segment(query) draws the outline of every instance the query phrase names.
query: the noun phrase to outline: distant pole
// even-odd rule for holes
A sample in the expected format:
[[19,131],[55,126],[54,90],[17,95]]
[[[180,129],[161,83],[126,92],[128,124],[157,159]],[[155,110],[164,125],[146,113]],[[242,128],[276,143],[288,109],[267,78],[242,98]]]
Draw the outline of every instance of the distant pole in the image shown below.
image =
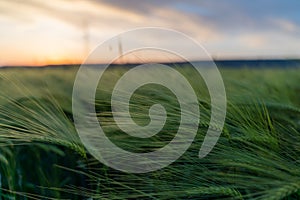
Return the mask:
[[118,37],[118,43],[119,57],[120,64],[124,64],[123,61],[123,51],[122,42],[120,37]]
[[89,25],[88,21],[84,19],[82,24],[83,34],[83,43],[84,57],[87,57],[89,53],[89,42],[90,38],[89,29]]

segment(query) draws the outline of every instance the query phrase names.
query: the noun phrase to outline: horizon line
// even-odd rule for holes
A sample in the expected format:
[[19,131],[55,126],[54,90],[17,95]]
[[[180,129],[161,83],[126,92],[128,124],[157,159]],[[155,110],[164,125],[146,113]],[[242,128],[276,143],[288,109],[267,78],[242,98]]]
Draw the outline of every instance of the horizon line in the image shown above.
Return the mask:
[[[88,65],[92,66],[101,65],[111,65],[115,66],[134,65],[149,64],[151,63],[156,64],[154,63],[167,64],[185,64],[193,62],[241,62],[245,62],[266,61],[289,61],[300,62],[300,58],[236,58],[232,59],[228,58],[222,58],[222,59],[202,60],[195,60],[190,62],[186,61],[179,61],[159,62],[138,62],[118,63],[100,63],[102,62],[96,63],[89,63],[84,65]],[[78,64],[70,63],[64,63],[60,64],[56,64],[36,65],[6,65],[0,66],[0,68],[40,68],[59,67],[73,67],[71,66],[77,67],[83,65],[83,63],[76,63]]]

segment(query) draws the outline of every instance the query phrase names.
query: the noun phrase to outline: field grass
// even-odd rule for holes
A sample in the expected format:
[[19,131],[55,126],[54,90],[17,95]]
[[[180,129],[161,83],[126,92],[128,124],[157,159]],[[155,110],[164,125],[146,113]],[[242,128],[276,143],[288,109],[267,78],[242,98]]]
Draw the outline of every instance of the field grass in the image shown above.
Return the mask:
[[[198,155],[201,144],[207,130],[210,116],[209,96],[203,80],[188,66],[175,66],[176,69],[186,76],[197,93],[199,100],[201,115],[197,137],[191,146],[181,158],[164,169],[144,174],[133,174],[121,172],[110,168],[97,161],[87,152],[75,130],[72,115],[72,89],[78,66],[64,68],[55,67],[34,69],[24,68],[12,68],[0,69],[0,199],[165,199],[296,199],[300,198],[300,68],[269,68],[251,69],[246,67],[233,69],[227,68],[220,69],[225,85],[227,96],[227,115],[221,137],[212,152],[205,158],[199,159]],[[96,95],[96,108],[99,120],[106,133],[114,143],[127,150],[135,152],[152,151],[163,146],[174,137],[177,131],[180,115],[176,98],[172,93],[164,88],[143,86],[132,98],[131,113],[137,123],[142,125],[148,123],[147,110],[155,101],[163,104],[168,112],[168,118],[163,129],[158,135],[148,139],[139,139],[131,137],[119,130],[112,118],[110,104],[110,97],[113,86],[129,67],[119,67],[109,68],[101,80]]]

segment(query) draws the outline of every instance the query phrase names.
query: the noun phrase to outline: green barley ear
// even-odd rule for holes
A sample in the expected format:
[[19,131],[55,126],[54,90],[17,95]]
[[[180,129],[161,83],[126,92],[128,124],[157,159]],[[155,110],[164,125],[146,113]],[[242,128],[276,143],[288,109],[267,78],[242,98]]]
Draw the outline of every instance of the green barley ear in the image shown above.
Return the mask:
[[300,183],[298,182],[291,182],[293,183],[288,183],[287,185],[277,188],[276,188],[269,190],[265,196],[262,196],[262,199],[273,200],[279,200],[287,198],[288,200],[291,195],[296,193],[300,191]]
[[8,104],[0,105],[0,134],[1,138],[5,138],[14,141],[22,141],[26,142],[35,141],[55,144],[67,147],[75,151],[84,157],[86,157],[85,150],[81,143],[71,120],[66,115],[64,111],[55,100],[50,95],[46,98],[41,98],[29,97],[16,100],[7,99]]

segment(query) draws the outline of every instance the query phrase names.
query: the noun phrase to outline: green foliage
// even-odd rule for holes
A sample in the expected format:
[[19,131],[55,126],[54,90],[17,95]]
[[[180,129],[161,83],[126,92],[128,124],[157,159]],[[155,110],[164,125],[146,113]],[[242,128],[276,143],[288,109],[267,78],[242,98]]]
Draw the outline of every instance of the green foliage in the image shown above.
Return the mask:
[[[0,199],[171,199],[300,199],[300,79],[299,69],[221,69],[227,91],[228,105],[226,121],[218,144],[208,156],[202,159],[198,158],[199,149],[207,130],[210,117],[209,95],[201,77],[195,75],[194,70],[187,67],[175,66],[180,72],[186,76],[198,94],[201,114],[197,137],[187,152],[176,161],[167,167],[154,172],[143,174],[127,174],[107,167],[91,157],[86,151],[77,134],[73,123],[71,105],[72,87],[77,68],[21,69],[1,69],[0,74]],[[116,144],[124,149],[135,152],[152,151],[167,144],[176,134],[180,117],[180,110],[175,96],[167,89],[154,86],[140,88],[131,98],[130,112],[135,122],[141,125],[149,123],[148,108],[155,103],[161,103],[167,110],[168,118],[162,131],[154,137],[143,139],[134,138],[119,130],[113,119],[110,106],[110,96],[115,83],[128,69],[115,67],[108,70],[100,82],[96,97],[96,109],[99,120],[109,138]],[[221,127],[212,127],[219,130]]]

